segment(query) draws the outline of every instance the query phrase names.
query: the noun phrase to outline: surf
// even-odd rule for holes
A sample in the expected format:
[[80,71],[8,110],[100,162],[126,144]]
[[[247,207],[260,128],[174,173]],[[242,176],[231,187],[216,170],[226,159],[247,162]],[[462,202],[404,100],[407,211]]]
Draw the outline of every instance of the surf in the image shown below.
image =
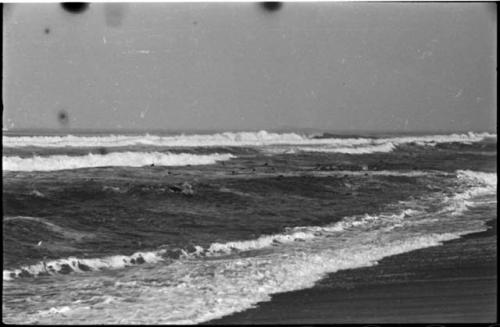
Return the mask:
[[471,132],[460,134],[409,136],[404,136],[388,138],[347,137],[339,138],[332,137],[324,138],[318,138],[317,136],[294,133],[275,133],[262,130],[258,132],[229,132],[210,134],[185,134],[166,136],[148,134],[140,135],[121,135],[87,136],[70,135],[60,136],[3,136],[3,147],[10,147],[14,148],[27,147],[61,148],[68,147],[102,147],[109,148],[114,147],[135,146],[195,147],[234,146],[232,147],[251,146],[284,145],[328,145],[332,147],[380,146],[391,143],[395,145],[408,143],[427,144],[433,144],[451,142],[478,142],[488,138],[496,138],[496,134]]
[[55,155],[47,156],[36,156],[25,158],[14,156],[3,157],[3,171],[52,171],[72,169],[103,167],[107,167],[111,166],[120,167],[168,166],[205,165],[214,164],[220,161],[225,161],[235,157],[231,154],[222,154],[216,153],[203,155],[199,154],[182,153],[140,152],[113,152],[105,154],[89,154],[81,156]]

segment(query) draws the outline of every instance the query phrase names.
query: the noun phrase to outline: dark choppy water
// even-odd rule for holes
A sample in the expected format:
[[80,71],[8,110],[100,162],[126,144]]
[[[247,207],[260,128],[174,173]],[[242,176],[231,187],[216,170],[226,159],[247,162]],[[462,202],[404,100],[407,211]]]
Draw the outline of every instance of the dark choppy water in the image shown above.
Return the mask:
[[3,227],[4,251],[3,322],[10,323],[192,323],[205,321],[249,308],[276,293],[310,287],[327,273],[374,264],[383,257],[435,245],[461,235],[485,229],[485,222],[497,217],[496,135],[484,134],[413,136],[382,138],[340,138],[259,132],[166,136],[147,135],[25,136],[3,136]]

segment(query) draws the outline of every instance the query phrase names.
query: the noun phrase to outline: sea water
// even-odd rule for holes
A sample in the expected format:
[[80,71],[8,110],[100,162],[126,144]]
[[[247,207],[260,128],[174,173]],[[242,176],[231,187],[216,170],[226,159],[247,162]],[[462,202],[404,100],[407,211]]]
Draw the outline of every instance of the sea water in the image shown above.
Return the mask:
[[439,244],[466,234],[486,230],[485,222],[497,217],[496,133],[471,133],[438,135],[340,136],[326,134],[275,133],[262,131],[206,134],[69,134],[3,133],[3,260],[3,323],[82,324],[121,323],[169,324],[200,323],[250,308],[278,293],[311,287],[329,273],[373,265],[385,257]]

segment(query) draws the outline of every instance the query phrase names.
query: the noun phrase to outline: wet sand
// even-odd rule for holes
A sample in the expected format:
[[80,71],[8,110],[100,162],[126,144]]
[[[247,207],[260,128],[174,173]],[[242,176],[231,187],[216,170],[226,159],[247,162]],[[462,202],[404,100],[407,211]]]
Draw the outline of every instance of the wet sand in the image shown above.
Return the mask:
[[490,323],[498,322],[497,305],[497,229],[496,220],[491,220],[487,231],[468,235],[456,240],[449,241],[440,246],[423,249],[383,259],[375,266],[352,270],[341,271],[329,275],[314,287],[309,289],[273,295],[271,301],[258,304],[257,308],[251,309],[216,320],[212,320],[207,324],[309,324],[332,323]]

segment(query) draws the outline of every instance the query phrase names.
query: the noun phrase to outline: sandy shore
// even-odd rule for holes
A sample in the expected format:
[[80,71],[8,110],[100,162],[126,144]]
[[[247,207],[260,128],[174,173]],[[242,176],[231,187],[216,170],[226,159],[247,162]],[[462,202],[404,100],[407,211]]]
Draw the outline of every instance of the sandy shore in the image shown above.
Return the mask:
[[470,323],[475,322],[492,323],[498,321],[497,308],[497,243],[496,220],[488,222],[489,230],[447,242],[442,246],[423,249],[383,259],[376,266],[352,270],[342,271],[330,275],[310,289],[274,295],[272,301],[259,304],[256,308],[208,322],[208,324],[307,324],[330,323]]

